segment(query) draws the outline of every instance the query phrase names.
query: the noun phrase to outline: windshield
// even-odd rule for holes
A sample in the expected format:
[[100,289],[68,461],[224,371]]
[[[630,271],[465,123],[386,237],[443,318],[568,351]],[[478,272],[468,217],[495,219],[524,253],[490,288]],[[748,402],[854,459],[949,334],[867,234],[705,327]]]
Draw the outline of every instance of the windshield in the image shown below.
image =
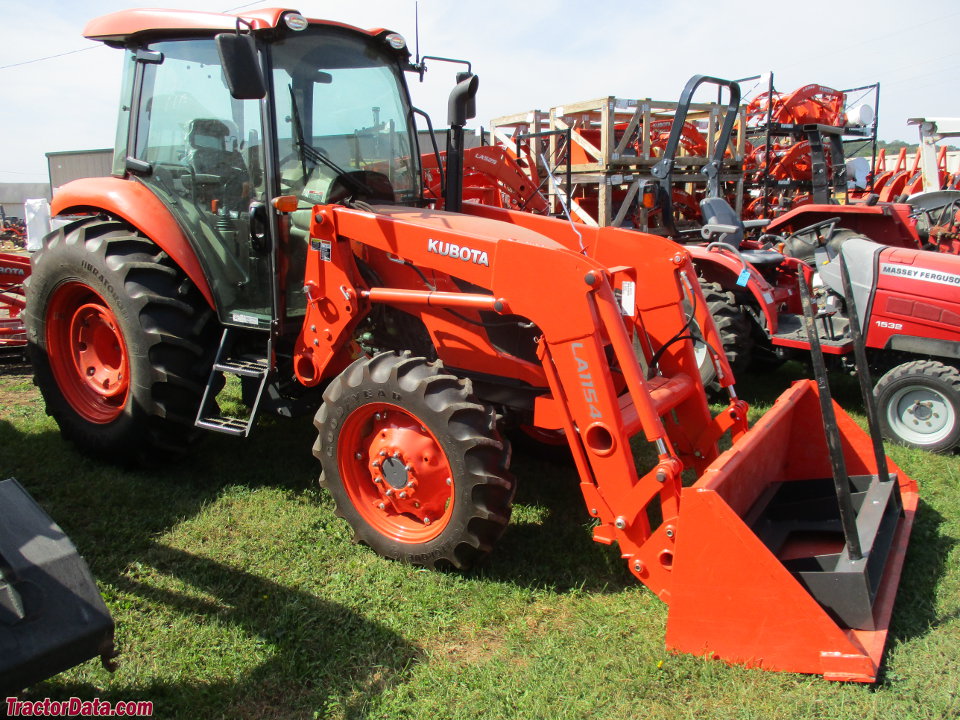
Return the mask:
[[397,59],[376,41],[347,30],[313,27],[283,39],[272,46],[273,77],[281,190],[299,196],[303,205],[338,201],[351,197],[372,201],[394,201],[410,205],[420,196],[418,162],[411,144],[410,115]]

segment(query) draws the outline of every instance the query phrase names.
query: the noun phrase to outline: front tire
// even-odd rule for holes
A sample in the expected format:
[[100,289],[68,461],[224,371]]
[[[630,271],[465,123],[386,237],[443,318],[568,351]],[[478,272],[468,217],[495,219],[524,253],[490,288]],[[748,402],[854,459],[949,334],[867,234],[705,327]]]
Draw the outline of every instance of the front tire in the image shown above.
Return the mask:
[[355,540],[367,544],[380,555],[422,566],[468,568],[489,553],[509,522],[515,481],[507,470],[510,449],[497,430],[495,412],[472,397],[470,382],[446,373],[440,364],[406,354],[386,352],[356,361],[329,384],[314,422],[319,434],[313,450],[323,466],[320,484],[333,495],[339,516],[347,520],[355,532]]
[[876,384],[874,392],[877,400],[881,427],[884,436],[900,444],[933,452],[945,452],[955,447],[960,441],[960,372],[954,367],[933,360],[917,360],[900,365],[887,372]]
[[24,318],[28,335],[28,352],[48,413],[55,419],[63,435],[85,453],[123,463],[146,463],[182,453],[197,433],[194,421],[215,350],[216,322],[212,310],[178,266],[151,241],[116,221],[94,220],[69,225],[47,239],[43,248],[34,256],[32,273],[26,282],[26,307]]

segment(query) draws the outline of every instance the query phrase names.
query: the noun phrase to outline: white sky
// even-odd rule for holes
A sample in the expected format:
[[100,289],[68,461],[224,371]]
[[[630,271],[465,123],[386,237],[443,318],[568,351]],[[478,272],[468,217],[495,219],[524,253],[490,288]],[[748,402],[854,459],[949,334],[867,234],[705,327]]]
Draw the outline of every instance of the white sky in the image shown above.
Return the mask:
[[[916,141],[916,129],[906,125],[906,117],[960,117],[960,49],[956,42],[960,5],[956,0],[868,0],[856,3],[818,1],[769,3],[758,0],[685,0],[678,2],[639,0],[460,0],[420,0],[420,53],[469,59],[480,78],[476,126],[502,115],[610,95],[629,98],[677,99],[687,78],[698,73],[734,79],[773,70],[778,90],[789,91],[811,82],[842,89],[880,82],[879,134],[882,139]],[[278,2],[246,3],[242,0],[176,0],[139,3],[120,0],[0,0],[0,182],[45,182],[48,176],[44,152],[113,147],[121,52],[83,39],[81,31],[89,18],[132,7],[172,7],[220,12],[241,6],[276,7]],[[404,35],[413,47],[415,0],[306,0],[292,6],[308,16],[327,18],[365,27],[387,27]],[[446,123],[446,96],[452,86],[456,66],[434,63],[421,86],[411,75],[413,102],[429,112],[438,128]],[[87,47],[91,50],[13,67],[9,65]]]

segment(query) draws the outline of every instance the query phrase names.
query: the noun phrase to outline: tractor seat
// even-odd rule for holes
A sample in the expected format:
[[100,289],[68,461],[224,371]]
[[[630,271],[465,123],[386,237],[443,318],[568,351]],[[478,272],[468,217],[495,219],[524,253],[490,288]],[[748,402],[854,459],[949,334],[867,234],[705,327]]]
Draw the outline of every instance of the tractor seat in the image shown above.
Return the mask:
[[785,260],[785,256],[781,253],[773,250],[753,249],[741,249],[740,253],[744,260],[754,266],[775,266],[779,265]]
[[708,197],[700,201],[700,207],[704,225],[713,224],[727,225],[737,228],[736,232],[723,238],[723,241],[738,248],[744,238],[743,222],[725,199],[717,197]]

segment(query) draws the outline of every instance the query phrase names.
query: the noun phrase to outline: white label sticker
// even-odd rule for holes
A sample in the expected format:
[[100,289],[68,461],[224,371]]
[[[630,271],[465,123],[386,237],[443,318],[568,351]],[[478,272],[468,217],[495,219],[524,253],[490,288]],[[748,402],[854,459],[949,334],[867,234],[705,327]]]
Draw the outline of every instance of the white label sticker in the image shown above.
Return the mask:
[[234,322],[254,326],[258,325],[258,320],[256,317],[237,312],[233,312],[231,317]]
[[621,291],[621,298],[622,314],[632,317],[635,315],[635,282],[631,281],[623,281]]
[[880,268],[881,274],[925,281],[957,287],[960,287],[960,274],[951,273],[938,271],[930,269],[894,264],[883,263]]

